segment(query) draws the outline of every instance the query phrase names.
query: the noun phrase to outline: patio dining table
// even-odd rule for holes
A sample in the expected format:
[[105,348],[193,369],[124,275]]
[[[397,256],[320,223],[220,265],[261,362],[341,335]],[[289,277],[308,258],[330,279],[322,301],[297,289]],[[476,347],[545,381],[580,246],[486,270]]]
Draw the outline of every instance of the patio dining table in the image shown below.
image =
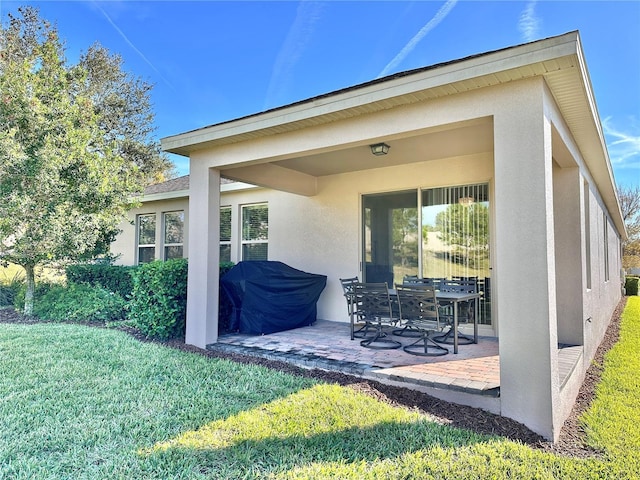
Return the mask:
[[[436,290],[436,297],[439,301],[441,300],[453,303],[453,338],[454,354],[458,354],[458,304],[461,302],[465,302],[480,298],[482,294],[478,292],[472,293],[456,292],[442,291]],[[475,306],[475,311],[473,316],[474,336],[473,343],[478,343],[478,317],[479,311],[478,302],[474,302]]]
[[[460,292],[436,290],[436,297],[438,301],[442,301],[451,302],[453,305],[453,340],[454,354],[458,354],[458,336],[459,310],[458,306],[460,302],[467,302],[481,297],[483,293],[475,292]],[[477,322],[479,313],[478,302],[474,302],[475,306],[475,311],[473,316],[474,334],[473,343],[478,344],[478,324]],[[396,297],[397,294],[395,289],[390,289],[389,292],[391,296]]]

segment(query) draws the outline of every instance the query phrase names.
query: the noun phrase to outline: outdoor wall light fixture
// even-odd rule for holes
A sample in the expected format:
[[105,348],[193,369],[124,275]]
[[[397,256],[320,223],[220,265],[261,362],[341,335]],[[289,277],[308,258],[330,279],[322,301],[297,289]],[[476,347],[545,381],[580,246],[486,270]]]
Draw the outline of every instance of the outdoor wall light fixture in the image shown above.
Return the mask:
[[390,146],[385,143],[377,143],[379,144],[374,144],[370,145],[371,150],[372,154],[376,156],[385,155],[387,154],[390,148]]

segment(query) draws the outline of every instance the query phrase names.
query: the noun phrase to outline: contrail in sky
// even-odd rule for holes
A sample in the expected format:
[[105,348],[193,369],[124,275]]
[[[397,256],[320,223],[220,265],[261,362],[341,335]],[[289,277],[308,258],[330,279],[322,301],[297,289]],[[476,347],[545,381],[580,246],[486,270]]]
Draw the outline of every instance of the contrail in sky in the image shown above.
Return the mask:
[[94,4],[99,10],[106,19],[111,25],[131,48],[149,65],[168,86],[175,90],[173,86],[160,72],[146,56],[132,43],[126,35],[116,24],[100,5],[94,1]]
[[528,2],[519,19],[518,28],[523,36],[525,41],[529,42],[537,39],[540,21],[535,12],[536,0],[533,0]]
[[379,78],[387,75],[400,64],[422,39],[425,36],[443,20],[450,12],[456,4],[458,0],[447,0],[443,6],[438,11],[435,15],[405,46],[384,68],[380,73],[377,78]]
[[[605,136],[609,138],[607,143],[612,163],[624,168],[631,168],[640,169],[640,135],[636,135],[616,129],[613,125],[612,118],[609,116],[602,121],[602,125]],[[627,129],[632,129],[639,124],[634,118],[626,120]]]
[[289,31],[284,43],[276,59],[268,87],[264,105],[264,110],[274,107],[279,101],[278,97],[290,87],[292,72],[297,62],[302,55],[315,30],[315,25],[320,18],[324,7],[323,3],[302,1],[298,7],[295,20]]

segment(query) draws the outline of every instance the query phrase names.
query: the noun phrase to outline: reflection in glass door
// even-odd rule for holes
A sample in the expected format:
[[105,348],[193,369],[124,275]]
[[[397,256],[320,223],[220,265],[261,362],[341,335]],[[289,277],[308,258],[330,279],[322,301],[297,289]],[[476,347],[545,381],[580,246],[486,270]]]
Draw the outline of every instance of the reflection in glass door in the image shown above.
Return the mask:
[[478,289],[482,294],[479,323],[491,325],[491,290],[490,267],[489,214],[489,197],[487,184],[428,189],[422,191],[422,207],[421,211],[422,227],[422,278],[472,279],[477,281]]
[[418,213],[417,204],[417,190],[376,195],[367,195],[363,197],[364,238],[364,277],[366,282],[385,282],[391,287],[396,283],[401,283],[404,275],[418,275],[419,241]]
[[489,217],[489,196],[487,184],[480,184],[379,194],[363,196],[364,280],[368,282],[386,282],[390,287],[397,283],[402,283],[404,276],[417,276],[423,278],[472,279],[477,281],[478,289],[483,295],[480,304],[480,324],[491,325],[491,299]]

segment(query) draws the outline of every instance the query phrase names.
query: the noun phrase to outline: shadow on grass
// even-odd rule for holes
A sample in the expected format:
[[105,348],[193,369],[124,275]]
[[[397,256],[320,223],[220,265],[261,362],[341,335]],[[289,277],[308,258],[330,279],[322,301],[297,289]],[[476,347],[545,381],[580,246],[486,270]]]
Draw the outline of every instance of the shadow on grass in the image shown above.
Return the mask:
[[244,475],[247,471],[272,472],[300,468],[311,463],[348,463],[396,458],[403,455],[432,447],[451,448],[465,446],[487,441],[488,437],[438,424],[423,415],[400,408],[393,408],[362,395],[336,386],[318,385],[224,420],[212,422],[196,430],[186,432],[166,442],[158,443],[153,447],[138,452],[155,465],[197,464],[204,470],[229,470],[228,475]]

